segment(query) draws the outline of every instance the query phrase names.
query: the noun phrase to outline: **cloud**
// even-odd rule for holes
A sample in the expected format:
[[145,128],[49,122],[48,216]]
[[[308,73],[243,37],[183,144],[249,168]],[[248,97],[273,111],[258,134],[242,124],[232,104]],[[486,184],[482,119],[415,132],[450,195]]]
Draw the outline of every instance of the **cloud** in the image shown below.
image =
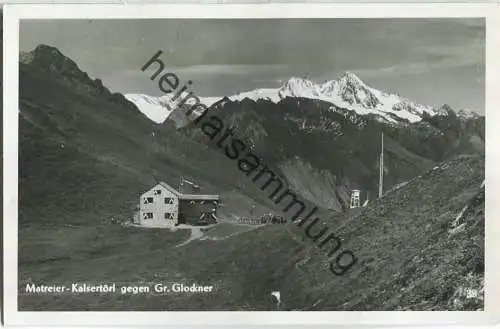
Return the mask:
[[416,75],[430,72],[442,69],[465,67],[475,65],[481,66],[485,64],[475,61],[462,59],[462,60],[438,62],[434,63],[424,62],[406,63],[385,67],[369,69],[352,70],[364,78],[368,78],[390,76],[392,77],[406,75]]
[[267,64],[269,65],[261,64],[250,65],[246,64],[228,64],[224,65],[220,64],[215,64],[213,65],[195,65],[191,66],[175,67],[169,68],[169,72],[170,71],[179,75],[185,74],[188,75],[241,75],[258,74],[272,71],[275,72],[280,72],[284,71],[288,69],[288,65],[282,64]]

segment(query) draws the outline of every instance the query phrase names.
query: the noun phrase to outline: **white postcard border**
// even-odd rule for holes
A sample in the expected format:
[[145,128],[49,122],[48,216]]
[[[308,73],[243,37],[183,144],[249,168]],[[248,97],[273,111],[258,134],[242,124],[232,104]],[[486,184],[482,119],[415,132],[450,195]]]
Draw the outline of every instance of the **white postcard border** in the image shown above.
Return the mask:
[[[4,132],[3,145],[4,151],[3,184],[4,220],[4,309],[5,323],[9,325],[77,325],[81,326],[100,325],[140,326],[149,325],[284,325],[315,324],[319,325],[346,324],[356,325],[447,324],[489,324],[499,321],[500,302],[500,202],[495,202],[495,197],[500,195],[500,172],[495,165],[500,165],[500,108],[499,104],[500,80],[500,19],[498,3],[398,3],[373,4],[363,3],[341,4],[274,4],[184,4],[134,5],[101,4],[95,5],[26,5],[10,4],[5,6],[3,11],[4,29],[3,57],[4,61],[4,109],[3,114]],[[18,97],[19,76],[18,67],[19,43],[19,19],[91,19],[204,18],[307,18],[357,17],[362,18],[405,17],[486,17],[486,141],[486,204],[485,295],[485,312],[449,312],[445,311],[423,312],[398,311],[388,312],[329,311],[313,312],[296,311],[282,312],[202,312],[198,311],[180,312],[50,312],[46,311],[34,312],[18,311],[17,299],[18,275]]]

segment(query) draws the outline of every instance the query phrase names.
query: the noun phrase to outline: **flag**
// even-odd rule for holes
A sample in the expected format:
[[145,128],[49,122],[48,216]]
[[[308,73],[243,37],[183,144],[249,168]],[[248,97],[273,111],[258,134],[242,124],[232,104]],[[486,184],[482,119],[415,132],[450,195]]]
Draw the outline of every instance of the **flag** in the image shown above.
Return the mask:
[[200,189],[200,186],[190,181],[185,179],[182,176],[181,178],[181,185],[185,185],[183,184],[185,183],[189,185],[194,189]]

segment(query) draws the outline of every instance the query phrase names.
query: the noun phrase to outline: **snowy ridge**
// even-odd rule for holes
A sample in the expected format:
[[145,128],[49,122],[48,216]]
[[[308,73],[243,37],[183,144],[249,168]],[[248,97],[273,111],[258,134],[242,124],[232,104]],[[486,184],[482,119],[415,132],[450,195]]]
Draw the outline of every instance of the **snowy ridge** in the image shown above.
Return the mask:
[[467,120],[468,119],[477,118],[481,116],[476,112],[472,110],[468,109],[462,109],[457,112],[457,116]]
[[[137,108],[151,120],[159,124],[163,123],[168,117],[175,121],[176,125],[179,127],[183,126],[188,123],[185,115],[181,115],[187,111],[187,107],[182,108],[182,100],[188,97],[188,92],[184,92],[181,96],[175,97],[175,94],[158,97],[150,96],[142,94],[124,94],[125,98],[136,105]],[[208,106],[220,100],[220,98],[206,98],[199,101]],[[195,103],[194,99],[188,98],[186,102],[187,106],[192,105]],[[194,115],[200,114],[200,109],[196,109],[193,111]],[[180,114],[176,116],[172,115],[175,109]]]
[[266,99],[274,102],[278,102],[287,97],[297,97],[322,100],[343,108],[354,111],[360,115],[373,114],[379,116],[382,120],[390,122],[398,122],[395,117],[412,122],[416,122],[420,121],[425,113],[431,116],[436,114],[433,107],[417,104],[407,99],[394,94],[385,93],[368,86],[358,77],[354,73],[346,72],[336,80],[327,81],[323,84],[316,84],[310,80],[296,77],[292,77],[278,89],[257,89],[253,91],[237,94],[228,98],[234,101],[242,101],[245,97],[253,100]]
[[[317,84],[310,80],[302,78],[292,77],[279,88],[262,88],[236,94],[228,97],[232,101],[241,101],[248,98],[255,101],[260,100],[266,100],[277,103],[283,99],[289,97],[314,99],[328,102],[338,107],[353,111],[361,115],[373,114],[381,121],[390,123],[409,122],[417,122],[422,120],[423,116],[448,115],[446,111],[439,111],[429,106],[418,104],[396,94],[383,92],[369,86],[353,73],[345,72],[336,80],[328,81],[322,84]],[[175,94],[169,94],[158,98],[139,94],[126,94],[125,97],[132,102],[150,119],[161,124],[172,113],[172,109],[179,109],[179,102],[188,95],[188,90],[180,97],[175,97]],[[200,102],[209,107],[224,97],[200,97]],[[468,118],[479,115],[471,111],[459,111],[461,117]],[[193,99],[190,99],[185,103],[189,105],[194,103]]]
[[163,123],[171,113],[172,109],[162,102],[161,98],[149,96],[142,94],[124,94],[125,98],[136,105],[139,110],[144,114],[151,120],[157,123]]

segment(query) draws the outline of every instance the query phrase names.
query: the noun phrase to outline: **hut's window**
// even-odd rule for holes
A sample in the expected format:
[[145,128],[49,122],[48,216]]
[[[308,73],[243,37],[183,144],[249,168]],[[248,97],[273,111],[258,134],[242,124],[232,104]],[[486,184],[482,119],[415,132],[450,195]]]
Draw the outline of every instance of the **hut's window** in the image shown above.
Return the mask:
[[144,204],[149,204],[153,203],[153,198],[151,197],[147,197],[145,198],[144,199]]
[[156,190],[154,194],[156,195],[160,195],[161,194],[161,190]]
[[174,203],[174,199],[172,198],[164,198],[164,203],[167,204],[172,204]]
[[153,217],[153,213],[151,212],[147,212],[149,213],[144,213],[143,215],[143,219],[152,219]]
[[174,219],[174,217],[173,213],[170,213],[168,212],[164,214],[164,218],[167,219]]

